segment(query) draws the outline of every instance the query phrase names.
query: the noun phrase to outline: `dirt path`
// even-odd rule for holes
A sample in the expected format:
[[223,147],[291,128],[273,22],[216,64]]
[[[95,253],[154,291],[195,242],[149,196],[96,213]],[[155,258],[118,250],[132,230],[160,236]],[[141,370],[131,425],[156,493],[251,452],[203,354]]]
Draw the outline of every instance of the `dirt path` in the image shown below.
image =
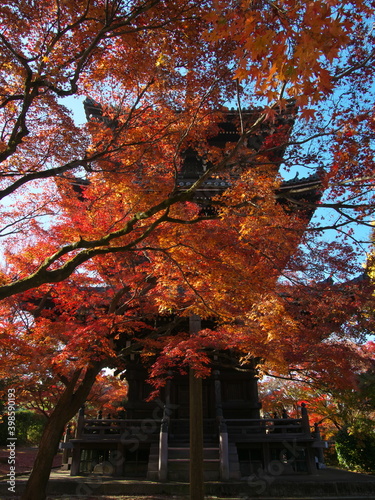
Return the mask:
[[[16,450],[16,474],[25,473],[31,471],[37,452],[37,447],[21,447]],[[0,476],[6,475],[9,471],[9,463],[8,465],[9,451],[6,447],[2,447],[4,448],[0,448]],[[62,460],[62,456],[60,452],[54,459],[53,467],[61,466]]]

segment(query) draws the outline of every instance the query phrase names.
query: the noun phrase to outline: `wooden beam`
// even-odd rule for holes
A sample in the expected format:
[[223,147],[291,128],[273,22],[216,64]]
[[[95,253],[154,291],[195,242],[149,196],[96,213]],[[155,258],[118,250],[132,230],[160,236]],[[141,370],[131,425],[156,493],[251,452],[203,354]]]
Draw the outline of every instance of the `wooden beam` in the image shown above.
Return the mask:
[[[203,454],[203,415],[202,392],[202,379],[196,375],[194,370],[190,367],[189,376],[189,399],[190,407],[189,411],[190,419],[190,500],[204,500]],[[198,316],[192,315],[189,319],[189,328],[191,336],[195,334],[201,329],[201,321]]]

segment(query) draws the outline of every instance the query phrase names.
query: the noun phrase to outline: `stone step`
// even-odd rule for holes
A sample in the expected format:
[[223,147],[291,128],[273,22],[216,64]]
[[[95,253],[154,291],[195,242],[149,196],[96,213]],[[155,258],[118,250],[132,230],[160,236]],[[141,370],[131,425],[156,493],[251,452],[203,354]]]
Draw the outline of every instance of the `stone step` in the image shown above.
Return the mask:
[[[190,460],[188,459],[174,459],[170,461],[168,461],[168,470],[181,470],[189,468]],[[204,460],[204,469],[207,470],[211,470],[216,469],[219,467],[220,461],[221,460],[211,459],[209,460]]]
[[[185,458],[189,458],[190,454],[190,448],[186,447],[168,447],[168,458],[171,459]],[[220,454],[219,451],[219,447],[213,448],[204,448],[203,453],[204,460],[213,459],[219,459]]]
[[[168,479],[174,481],[189,481],[190,449],[188,446],[183,446],[170,446],[168,450]],[[205,481],[218,481],[220,478],[220,456],[219,447],[205,446],[203,453],[203,464],[204,468],[203,475]]]
[[[230,499],[243,500],[255,498],[259,500],[373,500],[375,496],[375,477],[359,474],[349,473],[342,473],[338,475],[336,470],[327,470],[317,471],[316,476],[303,475],[288,481],[279,477],[270,477],[263,492],[258,492],[245,481],[218,482],[214,479],[206,479],[205,491],[206,497],[214,496],[217,500]],[[68,472],[59,471],[58,473],[52,472],[48,487],[47,496],[71,496],[76,499],[78,495],[89,496],[124,496],[125,491],[127,496],[164,495],[182,497],[189,494],[189,482],[180,482],[160,483],[143,479],[134,481],[127,479],[104,477],[72,477]],[[5,479],[0,484],[0,499],[9,498],[8,486]],[[17,495],[21,494],[25,486],[27,477],[23,476],[17,476]]]
[[[171,462],[175,463],[179,463],[179,462],[183,463],[187,463],[191,460],[188,458],[179,458],[175,459],[171,459]],[[207,459],[203,458],[204,464],[215,463],[219,463],[220,461],[220,459],[214,458]]]

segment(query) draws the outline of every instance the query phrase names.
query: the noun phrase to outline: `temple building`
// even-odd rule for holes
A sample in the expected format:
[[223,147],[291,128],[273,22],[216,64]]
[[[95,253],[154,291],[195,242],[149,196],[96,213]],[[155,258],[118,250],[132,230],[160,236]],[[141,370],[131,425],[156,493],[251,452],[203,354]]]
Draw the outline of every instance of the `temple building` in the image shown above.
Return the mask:
[[[240,371],[235,356],[226,356],[225,364],[219,355],[212,359],[212,375],[202,381],[204,477],[206,481],[222,481],[239,480],[271,467],[277,467],[276,475],[287,474],[312,473],[316,468],[316,461],[321,459],[321,446],[318,429],[311,430],[306,407],[302,405],[300,418],[289,418],[286,413],[270,418],[263,418],[258,394],[256,360]],[[148,374],[138,355],[131,355],[127,361],[126,377],[129,387],[125,418],[106,418],[88,419],[82,410],[78,418],[76,433],[65,446],[71,449],[71,475],[98,473],[111,474],[118,477],[145,479],[160,481],[189,481],[189,377],[176,372],[167,383],[156,401],[146,402],[151,388],[147,383]],[[286,210],[298,210],[290,200],[308,200],[310,208],[321,196],[321,183],[318,176],[283,182],[275,195]],[[289,136],[294,121],[295,109],[293,103],[279,113],[274,123],[264,123],[257,129],[257,133],[246,138],[245,148],[260,151],[267,138],[282,131],[283,137]],[[207,166],[193,148],[184,152],[182,169],[177,179],[178,189],[182,191],[189,188],[204,172]],[[205,210],[210,210],[212,197],[223,192],[231,182],[219,175],[205,180],[195,192],[193,200]],[[228,111],[224,122],[219,124],[219,133],[211,139],[212,145],[222,147],[228,142],[237,142],[239,138],[237,113]],[[85,100],[86,118],[97,121],[102,119],[101,106],[91,100]],[[282,161],[285,145],[285,140],[278,147],[271,148],[268,154],[270,162],[274,164],[276,173]],[[260,110],[244,112],[246,122],[255,121]],[[313,213],[311,208],[299,209],[305,210],[306,226]]]
[[[204,444],[203,448],[204,476],[205,481],[223,481],[244,479],[270,467],[277,467],[276,475],[286,474],[313,473],[323,445],[319,438],[318,428],[311,430],[306,407],[302,404],[300,418],[288,418],[286,413],[270,418],[262,418],[260,414],[261,406],[258,396],[256,369],[241,371],[214,363],[212,375],[202,381],[203,426]],[[189,377],[177,374],[168,382],[159,399],[151,402],[145,402],[151,388],[146,382],[148,375],[140,360],[130,361],[126,372],[129,389],[125,419],[86,419],[83,409],[79,416],[76,436],[69,441],[72,448],[71,475],[89,474],[94,472],[105,473],[120,477],[165,481],[189,481]]]

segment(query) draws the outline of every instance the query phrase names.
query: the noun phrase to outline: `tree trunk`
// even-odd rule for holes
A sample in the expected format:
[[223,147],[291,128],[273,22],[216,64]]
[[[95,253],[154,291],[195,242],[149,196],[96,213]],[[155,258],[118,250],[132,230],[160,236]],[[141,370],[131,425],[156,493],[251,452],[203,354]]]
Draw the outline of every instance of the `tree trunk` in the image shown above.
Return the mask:
[[79,384],[78,388],[74,391],[80,372],[76,372],[67,386],[50,416],[44,429],[33,468],[25,489],[20,500],[45,500],[46,496],[46,489],[53,463],[53,460],[58,450],[59,443],[63,433],[65,425],[71,420],[85,402],[95,380],[97,375],[102,368],[102,364],[96,364],[87,370],[83,379]]
[[50,471],[52,467],[54,457],[58,450],[58,445],[64,429],[64,422],[70,421],[70,409],[66,407],[58,416],[53,412],[49,418],[45,427],[39,446],[38,451],[31,474],[27,483],[25,492],[21,495],[22,500],[43,500],[46,496],[46,487],[49,479]]

